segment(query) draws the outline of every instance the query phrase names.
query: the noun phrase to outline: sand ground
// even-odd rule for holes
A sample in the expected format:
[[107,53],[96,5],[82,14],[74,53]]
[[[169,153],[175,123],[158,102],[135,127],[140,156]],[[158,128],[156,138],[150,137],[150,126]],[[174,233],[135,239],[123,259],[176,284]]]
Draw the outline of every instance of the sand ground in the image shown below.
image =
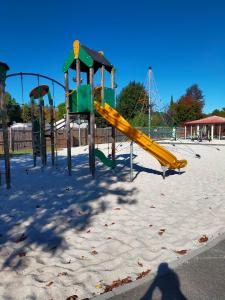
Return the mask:
[[[171,171],[163,181],[159,163],[151,156],[137,146],[134,146],[134,180],[130,183],[130,150],[129,143],[117,144],[117,168],[112,171],[98,162],[94,181],[89,174],[87,147],[72,148],[73,158],[73,171],[71,177],[67,176],[66,165],[66,149],[58,153],[58,168],[47,167],[43,170],[40,166],[32,169],[32,159],[30,155],[19,156],[12,159],[12,188],[9,192],[2,186],[0,190],[0,299],[10,300],[27,299],[65,300],[69,295],[78,295],[79,299],[90,298],[103,292],[105,285],[110,284],[115,280],[130,277],[135,281],[139,273],[149,270],[154,273],[161,262],[171,262],[182,256],[175,251],[186,250],[188,254],[193,249],[200,247],[225,231],[225,146],[202,145],[168,144],[164,146],[179,158],[188,160],[188,166],[179,174]],[[199,238],[206,236],[209,240],[200,244]],[[108,145],[101,145],[101,149],[107,154]],[[197,153],[202,158],[196,158]]]

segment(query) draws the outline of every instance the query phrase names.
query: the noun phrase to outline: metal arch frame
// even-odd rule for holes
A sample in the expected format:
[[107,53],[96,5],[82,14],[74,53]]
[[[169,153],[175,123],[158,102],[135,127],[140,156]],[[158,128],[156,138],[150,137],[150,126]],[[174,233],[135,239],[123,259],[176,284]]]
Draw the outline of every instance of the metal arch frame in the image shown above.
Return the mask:
[[40,74],[35,73],[19,72],[20,73],[16,73],[8,74],[6,77],[6,79],[11,77],[18,76],[36,76],[38,78],[43,78],[51,81],[63,88],[65,91],[65,86],[56,80],[50,77]]

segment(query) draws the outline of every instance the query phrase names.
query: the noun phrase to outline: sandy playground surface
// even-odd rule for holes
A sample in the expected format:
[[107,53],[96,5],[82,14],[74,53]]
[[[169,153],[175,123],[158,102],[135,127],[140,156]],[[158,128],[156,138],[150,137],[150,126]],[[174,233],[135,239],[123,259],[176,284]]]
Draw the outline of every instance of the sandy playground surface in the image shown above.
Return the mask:
[[[93,181],[89,173],[87,147],[73,148],[73,171],[71,177],[67,176],[66,167],[66,149],[58,152],[58,168],[48,167],[43,171],[40,167],[32,168],[32,158],[29,154],[12,158],[12,188],[9,192],[2,186],[0,190],[0,299],[5,300],[30,299],[63,300],[72,295],[77,295],[79,299],[90,298],[103,292],[114,280],[128,278],[133,281],[149,272],[154,273],[161,262],[172,262],[194,249],[202,246],[225,231],[225,147],[209,145],[164,145],[180,159],[188,159],[188,165],[180,175],[173,171],[164,181],[161,175],[161,167],[155,159],[136,145],[134,147],[134,181],[129,183],[129,144],[125,143],[118,147],[117,155],[118,165],[114,172],[98,162],[96,172],[96,179]],[[107,153],[107,146],[102,144],[101,148]],[[1,170],[4,161],[0,161]],[[195,158],[198,153],[202,158]]]

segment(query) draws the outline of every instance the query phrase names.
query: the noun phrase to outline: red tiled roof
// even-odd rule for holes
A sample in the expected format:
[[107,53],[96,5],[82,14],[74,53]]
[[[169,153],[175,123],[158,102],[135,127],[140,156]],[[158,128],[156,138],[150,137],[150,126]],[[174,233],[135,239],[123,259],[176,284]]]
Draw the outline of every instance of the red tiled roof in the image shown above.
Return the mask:
[[225,124],[225,118],[217,116],[209,116],[211,117],[207,117],[202,119],[192,121],[184,122],[184,125],[197,125],[206,124],[204,125],[211,124]]

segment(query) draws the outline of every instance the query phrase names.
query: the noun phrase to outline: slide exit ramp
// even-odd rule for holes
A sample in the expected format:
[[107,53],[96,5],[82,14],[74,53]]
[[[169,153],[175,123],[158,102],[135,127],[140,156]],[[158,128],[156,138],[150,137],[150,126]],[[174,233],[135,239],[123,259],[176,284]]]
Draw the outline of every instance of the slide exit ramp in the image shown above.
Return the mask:
[[171,169],[179,169],[184,168],[187,164],[187,160],[179,160],[170,152],[163,147],[158,144],[145,134],[139,130],[131,126],[131,124],[120,115],[116,110],[111,107],[106,103],[102,106],[101,104],[94,100],[94,105],[97,112],[113,126],[128,137],[139,145],[146,151],[156,158],[162,166]]

